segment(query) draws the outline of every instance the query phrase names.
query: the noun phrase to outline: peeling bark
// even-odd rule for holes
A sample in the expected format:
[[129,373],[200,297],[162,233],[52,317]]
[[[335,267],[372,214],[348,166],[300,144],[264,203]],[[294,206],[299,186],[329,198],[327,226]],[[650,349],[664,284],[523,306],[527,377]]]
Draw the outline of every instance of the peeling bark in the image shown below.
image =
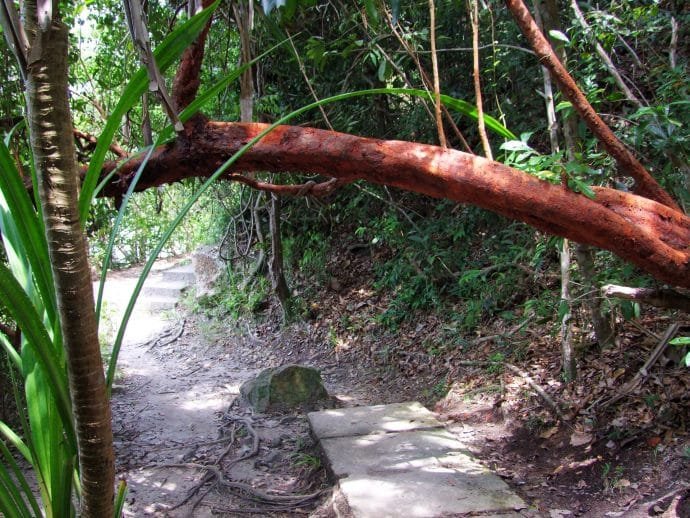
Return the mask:
[[[540,230],[608,250],[635,264],[658,279],[679,286],[690,287],[690,218],[660,203],[628,193],[595,186],[596,198],[592,200],[582,195],[543,181],[505,165],[459,151],[410,142],[378,140],[311,128],[278,126],[234,164],[232,171],[264,171],[319,174],[345,181],[364,180],[477,206],[526,223]],[[264,124],[211,122],[199,117],[186,128],[187,137],[156,149],[137,186],[137,191],[190,177],[207,177],[246,143],[268,127]],[[114,197],[123,194],[141,161],[133,159],[122,167],[101,194]],[[105,165],[103,175],[113,170],[116,163]]]

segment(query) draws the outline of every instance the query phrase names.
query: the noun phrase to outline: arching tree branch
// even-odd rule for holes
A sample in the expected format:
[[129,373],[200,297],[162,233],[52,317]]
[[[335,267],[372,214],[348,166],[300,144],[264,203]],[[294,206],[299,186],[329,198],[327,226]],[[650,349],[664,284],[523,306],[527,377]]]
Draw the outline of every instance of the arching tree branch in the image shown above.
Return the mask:
[[[376,140],[324,130],[280,125],[234,163],[233,172],[264,171],[319,174],[346,182],[358,179],[478,206],[526,223],[541,230],[608,250],[635,264],[658,279],[679,286],[690,287],[690,218],[660,203],[628,193],[595,187],[596,199],[591,199],[496,162],[458,151],[409,142]],[[251,139],[267,128],[265,124],[210,122],[199,120],[187,132],[187,137],[161,147],[154,152],[137,186],[138,190],[191,177],[207,177]],[[136,158],[121,168],[104,190],[103,195],[116,196],[123,194],[140,163]],[[116,164],[106,164],[103,174],[113,170]]]

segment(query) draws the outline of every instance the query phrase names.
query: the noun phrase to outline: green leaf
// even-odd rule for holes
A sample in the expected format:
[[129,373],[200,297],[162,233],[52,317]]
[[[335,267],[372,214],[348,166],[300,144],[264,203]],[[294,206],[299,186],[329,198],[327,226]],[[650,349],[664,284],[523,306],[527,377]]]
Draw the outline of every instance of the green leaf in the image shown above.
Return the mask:
[[[22,261],[27,261],[44,305],[48,315],[49,320],[54,320],[56,313],[56,303],[47,244],[41,221],[28,194],[20,174],[8,149],[4,142],[0,142],[0,232],[7,247],[11,248],[14,253],[20,255]],[[21,280],[26,293],[31,293],[30,285],[31,280],[27,278]]]
[[570,41],[566,35],[562,32],[558,30],[550,30],[549,32],[549,36],[554,39],[565,43],[570,43]]
[[502,150],[514,152],[519,151],[525,151],[531,153],[535,153],[537,152],[526,143],[520,140],[511,140],[501,144],[500,149]]
[[[68,386],[66,374],[61,368],[61,361],[55,350],[42,320],[24,291],[7,267],[0,262],[0,304],[4,305],[8,312],[21,330],[26,339],[22,353],[31,352],[36,355],[37,360],[47,376],[46,385],[54,396],[58,410],[70,443],[76,447],[76,438],[72,421],[71,404],[68,393]],[[24,369],[29,368],[23,359]]]
[[563,319],[570,310],[570,307],[568,301],[566,300],[561,299],[559,303],[557,318],[558,321],[562,321]]
[[364,4],[367,15],[369,19],[370,23],[374,24],[374,25],[378,23],[379,19],[379,14],[375,4],[374,0],[362,0],[363,5]]
[[671,345],[683,346],[690,345],[690,337],[677,337],[673,339],[668,343]]
[[580,193],[591,199],[595,199],[596,195],[590,186],[586,183],[573,176],[569,176],[569,183],[572,183],[575,191]]

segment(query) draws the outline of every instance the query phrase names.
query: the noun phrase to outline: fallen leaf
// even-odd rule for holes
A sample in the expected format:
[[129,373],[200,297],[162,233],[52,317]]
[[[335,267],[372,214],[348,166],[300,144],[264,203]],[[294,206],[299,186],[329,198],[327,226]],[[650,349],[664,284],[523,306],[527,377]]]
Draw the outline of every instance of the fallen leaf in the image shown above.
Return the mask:
[[540,434],[540,438],[547,439],[551,437],[555,434],[556,434],[558,430],[558,426],[554,426],[546,430]]
[[582,446],[588,444],[592,441],[592,435],[588,433],[584,432],[575,431],[570,438],[570,444],[573,446]]
[[657,436],[658,437],[652,437],[648,439],[647,440],[648,447],[649,446],[653,448],[657,446],[661,443],[661,438]]

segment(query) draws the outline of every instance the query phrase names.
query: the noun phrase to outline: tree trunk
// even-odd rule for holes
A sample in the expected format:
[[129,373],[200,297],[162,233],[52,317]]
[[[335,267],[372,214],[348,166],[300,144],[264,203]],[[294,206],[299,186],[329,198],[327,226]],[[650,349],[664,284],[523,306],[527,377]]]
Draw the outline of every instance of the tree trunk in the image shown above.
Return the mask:
[[569,382],[573,381],[576,376],[576,365],[573,353],[572,340],[572,327],[571,323],[572,315],[571,300],[569,287],[570,283],[570,268],[571,264],[570,245],[567,239],[564,238],[560,256],[561,278],[561,298],[560,303],[561,323],[561,344],[562,372],[564,381]]
[[[316,194],[333,191],[333,187],[359,179],[482,207],[550,233],[609,250],[635,264],[660,280],[679,286],[690,287],[690,217],[659,203],[633,194],[594,186],[595,199],[540,180],[528,174],[496,162],[455,150],[408,142],[378,140],[324,130],[291,126],[278,126],[231,165],[234,171],[266,171],[320,174],[337,180],[311,186],[303,193]],[[207,177],[244,145],[269,127],[264,124],[211,122],[199,120],[188,141],[169,144],[154,151],[137,185],[139,190],[189,177]],[[126,189],[141,162],[137,157],[120,166],[100,195],[114,196]],[[279,192],[296,192],[293,185],[273,186],[251,182],[256,187]],[[107,175],[117,164],[105,164],[102,174]],[[231,179],[248,182],[246,176],[226,175]]]
[[[609,321],[602,305],[602,300],[593,289],[594,265],[591,248],[586,245],[578,244],[575,249],[575,259],[578,264],[584,286],[584,293],[581,297],[583,303],[589,310],[596,339],[601,347],[608,345],[615,340],[614,330]],[[552,30],[560,30],[558,19],[559,10],[555,0],[536,0],[535,5],[535,16],[537,23],[542,31],[547,35]],[[571,115],[565,119],[562,128],[569,162],[575,160],[577,149],[575,118]],[[567,56],[563,43],[552,39],[551,42],[558,57],[563,64],[567,63]],[[551,92],[551,79],[547,69],[542,67],[544,74],[545,92]],[[553,107],[553,99],[551,96],[551,104],[550,121],[557,125],[555,111]],[[553,144],[553,135],[554,131],[550,131]],[[562,337],[567,335],[571,333],[562,333]]]
[[[268,273],[272,288],[280,303],[285,320],[288,314],[289,290],[284,276],[280,213],[280,201],[275,194],[267,194],[268,203],[269,229],[271,244],[271,255],[269,261]],[[232,6],[240,35],[241,51],[240,64],[245,64],[251,62],[254,56],[251,39],[251,31],[253,27],[254,11],[252,0],[248,0],[246,4],[240,1]],[[251,122],[254,116],[253,112],[254,84],[251,67],[243,73],[240,79],[240,116],[242,122]],[[255,218],[256,225],[260,225],[260,219]]]
[[593,280],[595,275],[593,251],[588,245],[578,244],[575,249],[576,260],[581,274],[583,286],[586,295],[585,299],[585,303],[589,310],[592,322],[595,338],[600,347],[605,347],[614,343],[616,337],[615,330],[610,321],[610,319],[602,304],[603,300],[597,292]]
[[39,42],[43,51],[27,66],[26,89],[27,107],[32,149],[39,180],[39,191],[54,279],[64,347],[66,352],[69,380],[77,437],[82,494],[80,516],[103,518],[113,515],[114,464],[112,445],[111,417],[97,332],[92,288],[85,241],[78,215],[78,174],[68,96],[67,69],[68,28],[59,21],[53,21],[44,32],[39,29],[36,17],[36,5],[24,5],[27,32],[35,46]]
[[[251,32],[253,27],[254,13],[254,9],[252,0],[240,1],[233,4],[233,10],[239,33],[240,39],[240,65],[248,63],[252,61],[254,52],[251,40]],[[251,122],[253,119],[253,104],[254,90],[253,71],[250,66],[240,77],[240,119],[244,122]]]
[[280,228],[281,206],[281,200],[276,194],[270,193],[266,195],[270,197],[269,218],[269,223],[272,253],[269,262],[269,270],[271,285],[281,305],[283,312],[284,322],[290,317],[290,293],[284,275],[282,242]]

